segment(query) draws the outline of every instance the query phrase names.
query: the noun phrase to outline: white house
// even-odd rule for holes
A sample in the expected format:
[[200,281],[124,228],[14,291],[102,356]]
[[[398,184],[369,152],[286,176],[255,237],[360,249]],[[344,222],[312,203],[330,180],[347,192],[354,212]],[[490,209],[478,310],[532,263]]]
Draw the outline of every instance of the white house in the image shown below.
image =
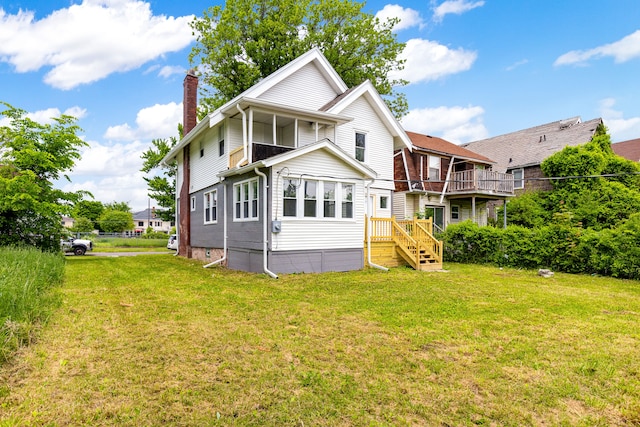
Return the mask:
[[[318,49],[312,49],[272,74],[196,123],[197,78],[190,72],[184,81],[184,137],[163,159],[163,163],[178,162],[177,205],[179,255],[226,264],[229,268],[255,272],[265,272],[275,277],[277,273],[343,271],[363,268],[365,264],[365,222],[369,217],[390,218],[394,185],[393,151],[411,148],[411,142],[369,80],[349,89]],[[414,257],[423,252],[415,243],[406,243],[405,252]]]

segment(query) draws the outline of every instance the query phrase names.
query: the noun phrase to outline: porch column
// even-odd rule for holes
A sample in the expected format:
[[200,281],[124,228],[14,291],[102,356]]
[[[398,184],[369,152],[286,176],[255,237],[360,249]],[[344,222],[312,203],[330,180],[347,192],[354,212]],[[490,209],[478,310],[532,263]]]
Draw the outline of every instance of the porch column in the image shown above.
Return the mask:
[[507,229],[507,200],[506,197],[503,201],[503,228]]
[[472,196],[472,216],[473,222],[477,224],[476,211],[476,200],[475,196]]

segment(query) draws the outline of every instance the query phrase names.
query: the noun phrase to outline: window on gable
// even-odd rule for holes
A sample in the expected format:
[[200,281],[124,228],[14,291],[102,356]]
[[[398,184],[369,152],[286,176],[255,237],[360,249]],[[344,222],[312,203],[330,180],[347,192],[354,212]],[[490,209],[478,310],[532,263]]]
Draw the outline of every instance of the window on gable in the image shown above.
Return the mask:
[[360,161],[364,162],[366,157],[366,134],[357,132],[355,134],[355,158]]
[[221,125],[218,130],[218,140],[219,156],[223,156],[225,154],[225,150],[224,129],[224,125]]
[[204,155],[204,145],[202,141],[200,141],[199,146],[199,152],[201,159]]
[[253,179],[234,184],[234,220],[257,220],[258,216],[258,178],[253,178]]
[[217,220],[217,189],[209,192],[204,193],[204,223],[206,224],[215,223]]
[[441,160],[440,157],[434,156],[429,156],[429,174],[428,179],[434,181],[439,181],[441,176],[440,171]]

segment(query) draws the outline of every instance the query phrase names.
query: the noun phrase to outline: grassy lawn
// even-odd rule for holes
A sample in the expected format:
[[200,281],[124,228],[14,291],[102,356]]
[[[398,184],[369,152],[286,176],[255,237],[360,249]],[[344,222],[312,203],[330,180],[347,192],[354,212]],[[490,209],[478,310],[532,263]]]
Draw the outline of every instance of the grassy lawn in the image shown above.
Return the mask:
[[69,257],[62,305],[42,332],[39,341],[20,353],[16,360],[0,369],[0,426],[27,425],[237,425],[302,426],[405,425],[452,426],[478,425],[513,426],[531,425],[604,426],[640,425],[640,282],[560,274],[544,280],[533,272],[449,264],[447,273],[423,273],[405,269],[312,275],[286,275],[277,280],[218,268],[204,269],[196,262],[173,256],[142,256],[126,258]]
[[153,239],[131,238],[100,237],[92,239],[94,244],[94,252],[138,252],[142,251],[147,252],[167,252],[167,239]]

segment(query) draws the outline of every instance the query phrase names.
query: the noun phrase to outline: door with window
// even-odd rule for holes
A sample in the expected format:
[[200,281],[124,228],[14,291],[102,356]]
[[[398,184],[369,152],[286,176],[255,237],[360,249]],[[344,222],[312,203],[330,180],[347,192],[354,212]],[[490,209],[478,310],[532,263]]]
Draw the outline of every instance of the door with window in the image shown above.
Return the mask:
[[434,231],[444,231],[444,207],[440,206],[433,206],[425,205],[425,218],[432,218],[434,226]]

